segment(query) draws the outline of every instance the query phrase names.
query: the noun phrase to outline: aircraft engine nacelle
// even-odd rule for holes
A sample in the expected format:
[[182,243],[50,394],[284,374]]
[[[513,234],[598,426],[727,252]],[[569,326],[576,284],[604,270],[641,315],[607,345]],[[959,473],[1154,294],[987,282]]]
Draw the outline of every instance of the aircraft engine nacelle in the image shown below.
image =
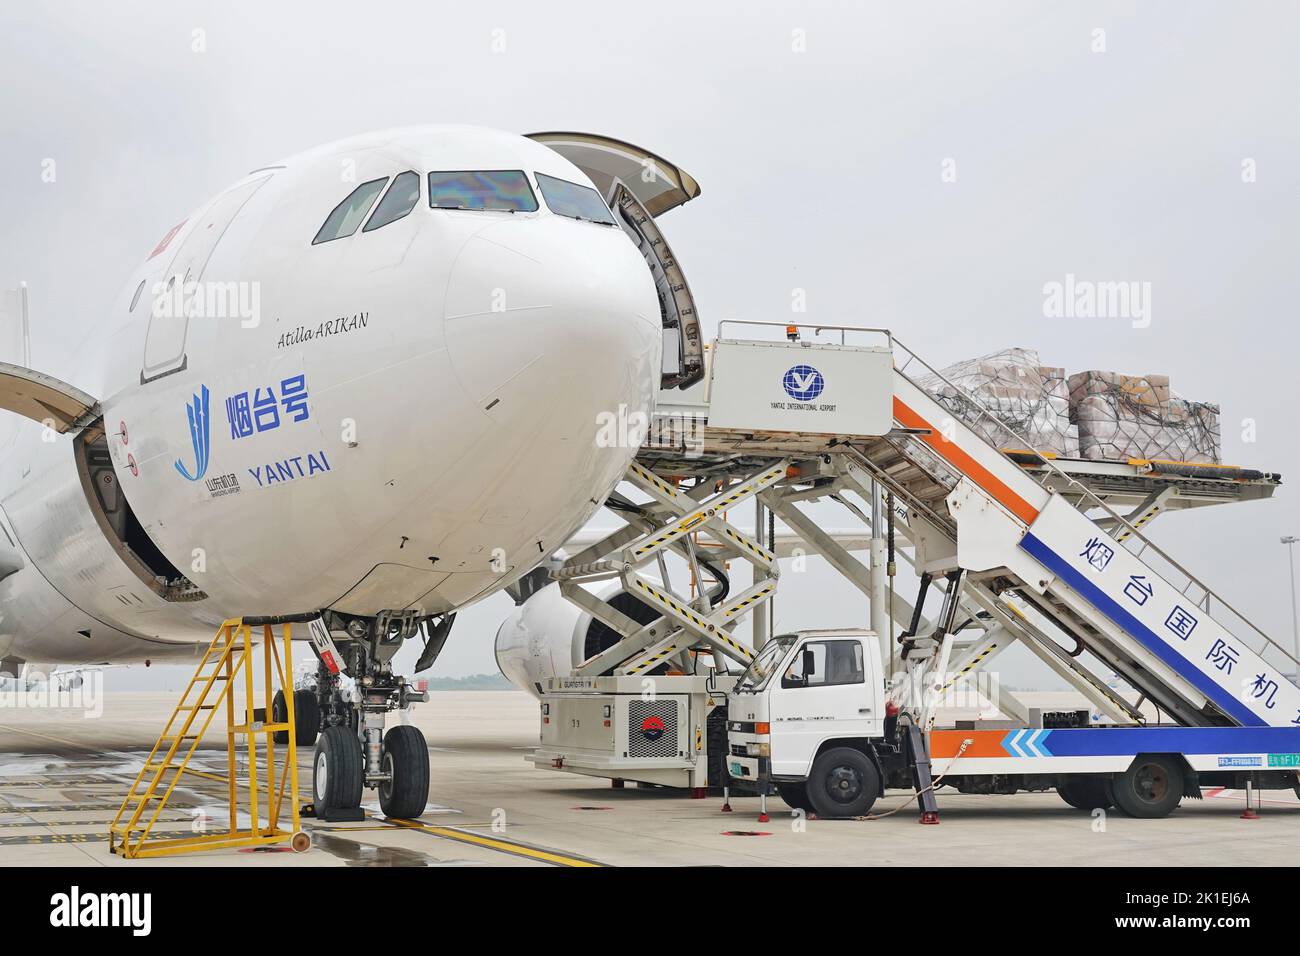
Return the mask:
[[[541,588],[514,609],[498,629],[495,645],[496,660],[501,671],[514,685],[536,697],[541,695],[546,679],[570,676],[581,662],[614,644],[619,637],[617,633],[563,597],[557,585],[553,583]],[[618,582],[596,590],[595,594],[638,622],[647,624],[659,616],[653,609],[624,591]]]

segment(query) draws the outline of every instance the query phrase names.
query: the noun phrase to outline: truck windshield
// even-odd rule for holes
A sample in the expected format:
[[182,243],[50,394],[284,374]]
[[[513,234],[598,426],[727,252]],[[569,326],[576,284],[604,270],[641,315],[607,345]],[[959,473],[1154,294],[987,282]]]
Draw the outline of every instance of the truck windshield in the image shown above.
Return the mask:
[[787,635],[777,637],[769,641],[753,660],[742,676],[737,686],[736,690],[760,690],[765,686],[796,639],[796,635]]

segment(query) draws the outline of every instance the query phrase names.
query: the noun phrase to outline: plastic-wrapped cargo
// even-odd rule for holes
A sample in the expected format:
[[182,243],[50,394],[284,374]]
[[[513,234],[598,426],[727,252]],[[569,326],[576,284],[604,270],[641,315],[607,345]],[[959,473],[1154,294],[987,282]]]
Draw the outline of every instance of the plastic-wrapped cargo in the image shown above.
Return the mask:
[[[1044,366],[1035,350],[1023,348],[1009,348],[995,353],[949,366],[937,376],[923,378],[917,383],[955,416],[997,447],[1009,450],[1029,450],[1067,457],[1079,457],[1078,432],[1071,423],[1068,385],[1064,369]],[[980,414],[981,405],[1024,441],[1019,441]]]
[[1086,371],[1069,376],[1070,414],[1078,429],[1080,453],[1083,458],[1099,460],[1158,459],[1197,463],[1221,464],[1221,438],[1218,405],[1188,401],[1171,390],[1167,375],[1133,376],[1104,371]]

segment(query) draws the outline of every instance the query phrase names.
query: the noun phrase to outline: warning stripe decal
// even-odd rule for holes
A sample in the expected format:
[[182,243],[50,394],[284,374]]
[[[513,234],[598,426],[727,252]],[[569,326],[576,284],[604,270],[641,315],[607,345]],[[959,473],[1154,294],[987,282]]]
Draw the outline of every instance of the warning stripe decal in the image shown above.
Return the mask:
[[1166,726],[1162,727],[1096,727],[1055,729],[935,730],[929,736],[931,759],[953,758],[966,743],[963,759],[975,758],[1133,756],[1142,753],[1169,753],[1193,756],[1202,755],[1278,754],[1285,755],[1300,753],[1300,727],[1204,727],[1190,728]]

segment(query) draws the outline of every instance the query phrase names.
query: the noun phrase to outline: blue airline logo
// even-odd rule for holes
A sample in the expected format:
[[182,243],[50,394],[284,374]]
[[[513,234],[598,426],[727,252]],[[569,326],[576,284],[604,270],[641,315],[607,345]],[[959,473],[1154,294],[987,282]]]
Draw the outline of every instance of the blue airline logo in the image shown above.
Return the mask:
[[193,396],[191,402],[186,409],[195,460],[195,471],[193,475],[178,458],[173,465],[181,476],[190,481],[197,481],[203,478],[208,468],[210,453],[209,389],[202,384],[200,393]]

